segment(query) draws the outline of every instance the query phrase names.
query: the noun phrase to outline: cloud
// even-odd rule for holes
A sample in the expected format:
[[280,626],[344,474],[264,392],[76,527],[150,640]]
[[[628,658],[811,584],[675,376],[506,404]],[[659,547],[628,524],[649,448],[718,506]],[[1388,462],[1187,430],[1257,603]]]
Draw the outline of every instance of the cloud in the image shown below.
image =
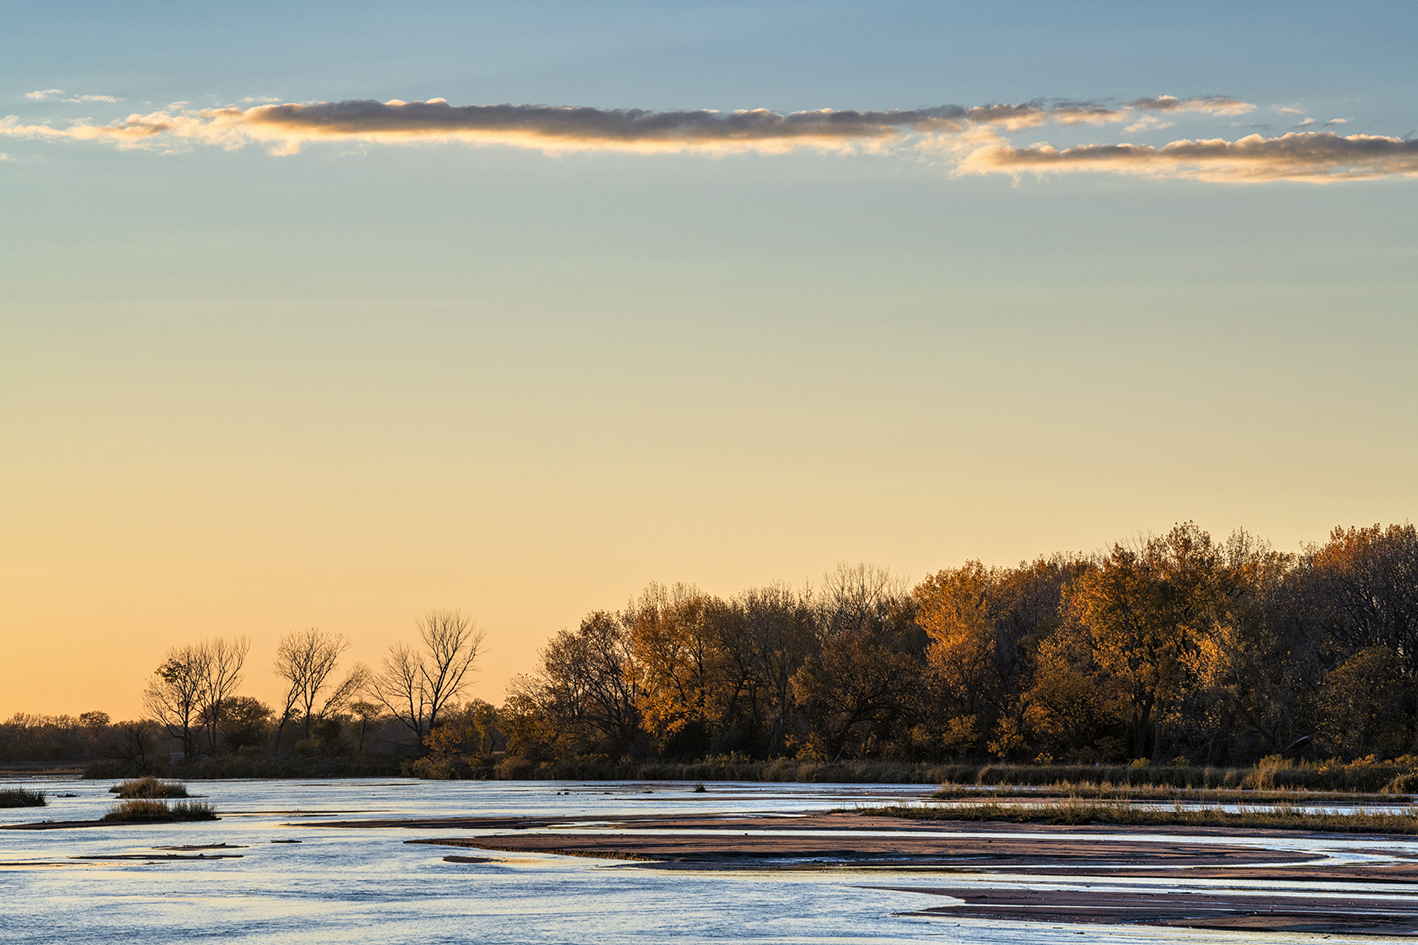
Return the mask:
[[[97,103],[103,103],[114,104],[124,100],[110,95],[100,95],[85,94],[62,98],[63,102],[76,104]],[[34,101],[40,101],[62,97],[66,93],[61,89],[49,89],[25,93],[25,98]]]
[[1392,175],[1418,176],[1418,140],[1366,135],[1341,136],[1330,132],[1294,132],[1270,139],[1254,134],[1234,142],[1219,139],[1176,141],[1161,147],[1128,144],[1088,145],[1059,150],[1043,144],[1019,149],[1004,143],[988,144],[969,153],[961,162],[956,173],[1041,173],[1072,171],[1110,172],[1157,178],[1174,177],[1226,182],[1299,181],[1322,182],[1369,179]]
[[444,142],[521,147],[552,153],[572,151],[675,152],[784,151],[797,148],[888,153],[932,153],[954,166],[956,174],[1086,171],[1235,182],[1360,180],[1392,175],[1418,176],[1418,142],[1388,137],[1305,130],[1268,138],[1256,133],[1232,142],[1224,139],[1179,140],[1164,145],[1093,143],[1059,150],[1045,143],[1016,149],[1001,134],[1051,123],[1068,126],[1103,126],[1128,120],[1127,132],[1155,131],[1175,124],[1171,119],[1187,112],[1226,117],[1255,109],[1251,104],[1218,95],[1185,99],[1163,96],[1113,105],[1068,101],[970,106],[945,105],[903,110],[866,111],[826,109],[787,113],[758,109],[724,112],[706,110],[666,111],[535,105],[452,105],[443,99],[266,104],[199,109],[165,108],[101,125],[80,121],[61,128],[50,124],[24,125],[13,115],[0,120],[0,136],[59,141],[105,141],[116,146],[172,152],[203,144],[234,149],[257,143],[275,154],[292,154],[311,142],[400,145]]
[[1186,99],[1178,99],[1172,96],[1164,95],[1153,99],[1142,99],[1127,103],[1127,107],[1144,111],[1171,112],[1183,112],[1194,111],[1227,116],[1244,114],[1254,110],[1254,105],[1225,96],[1211,96]]
[[826,109],[788,113],[759,109],[724,112],[705,110],[677,111],[507,104],[455,106],[440,98],[417,102],[364,100],[184,110],[176,103],[167,109],[103,125],[80,123],[66,128],[12,123],[0,133],[54,139],[109,140],[123,147],[154,146],[166,149],[193,141],[235,146],[260,142],[279,154],[294,153],[310,141],[389,143],[460,141],[472,144],[506,144],[551,152],[576,150],[671,151],[780,151],[798,147],[876,149],[911,135],[959,134],[969,127],[986,126],[1018,131],[1050,123],[1099,125],[1139,118],[1138,128],[1165,126],[1156,114],[1192,111],[1230,115],[1254,106],[1224,97],[1181,99],[1163,96],[1114,106],[1085,102],[998,104],[970,107],[947,105],[905,110],[867,111]]
[[307,141],[352,140],[372,142],[455,141],[511,144],[547,150],[609,149],[642,151],[679,150],[778,150],[799,146],[838,147],[884,141],[911,132],[956,131],[971,111],[957,106],[885,111],[823,110],[779,114],[762,108],[724,113],[712,111],[659,111],[505,104],[454,106],[441,99],[422,102],[347,101],[330,103],[261,105],[248,109],[209,110],[201,114],[211,125],[292,151]]
[[[162,111],[145,116],[134,114],[124,121],[102,126],[79,123],[62,129],[46,125],[20,125],[17,116],[11,115],[0,120],[0,135],[25,138],[84,140],[108,140],[121,145],[131,145],[178,130],[182,118],[174,122],[174,117]],[[186,123],[193,124],[189,118]]]

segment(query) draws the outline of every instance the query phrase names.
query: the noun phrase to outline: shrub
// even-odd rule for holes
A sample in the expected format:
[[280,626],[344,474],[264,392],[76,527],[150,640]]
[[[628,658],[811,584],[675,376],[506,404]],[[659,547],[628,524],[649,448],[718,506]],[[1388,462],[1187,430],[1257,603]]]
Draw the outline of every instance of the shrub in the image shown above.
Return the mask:
[[205,802],[195,801],[178,802],[170,805],[160,800],[148,799],[129,799],[117,805],[100,819],[106,822],[125,822],[152,823],[214,820],[218,819],[214,808]]
[[109,791],[125,799],[185,798],[190,796],[181,782],[165,781],[149,776],[134,780],[128,780],[110,788]]
[[0,789],[0,808],[29,807],[39,807],[47,805],[45,795],[42,791],[34,791],[18,788]]

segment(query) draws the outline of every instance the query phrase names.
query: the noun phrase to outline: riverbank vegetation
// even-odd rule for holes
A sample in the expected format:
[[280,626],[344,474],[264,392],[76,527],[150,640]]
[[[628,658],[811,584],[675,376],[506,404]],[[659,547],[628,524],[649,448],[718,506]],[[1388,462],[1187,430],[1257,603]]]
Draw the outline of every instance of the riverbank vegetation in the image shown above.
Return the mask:
[[482,635],[460,611],[431,611],[420,620],[415,644],[395,644],[377,668],[338,665],[349,643],[341,634],[298,630],[282,639],[271,667],[284,686],[276,706],[240,694],[249,647],[242,639],[173,646],[146,686],[146,718],[114,724],[100,711],[73,718],[17,716],[0,727],[0,762],[80,760],[93,776],[266,777],[410,773],[431,778],[676,777],[685,779],[850,780],[1037,785],[1062,782],[1407,793],[1418,791],[1418,537],[1413,525],[1336,528],[1325,543],[1284,554],[1244,531],[1219,541],[1187,522],[1156,538],[1120,543],[1100,554],[1055,554],[1003,568],[971,562],[931,574],[913,586],[877,567],[843,565],[813,586],[769,585],[722,598],[689,585],[653,585],[618,611],[597,611],[549,638],[531,672],[515,679],[500,703],[466,698]]
[[1247,805],[1235,810],[1212,806],[1141,807],[1124,802],[1089,801],[1080,799],[1048,804],[963,804],[956,806],[901,805],[858,809],[864,815],[920,820],[1024,823],[1076,826],[1086,825],[1215,827],[1226,828],[1304,830],[1353,833],[1418,834],[1418,811],[1398,812],[1372,811],[1320,812],[1302,809],[1288,804]]

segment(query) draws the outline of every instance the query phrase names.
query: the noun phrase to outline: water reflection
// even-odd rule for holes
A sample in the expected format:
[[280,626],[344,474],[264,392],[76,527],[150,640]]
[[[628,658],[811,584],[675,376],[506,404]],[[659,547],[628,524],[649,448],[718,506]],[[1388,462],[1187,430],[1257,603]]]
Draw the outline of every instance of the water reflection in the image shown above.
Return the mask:
[[[943,903],[939,898],[869,886],[938,886],[940,878],[901,872],[654,871],[617,861],[491,852],[487,862],[449,863],[444,855],[480,852],[404,843],[411,838],[468,836],[468,830],[328,828],[315,824],[338,819],[513,815],[547,820],[657,813],[771,813],[786,816],[841,807],[922,800],[930,786],[755,784],[713,784],[702,794],[683,784],[323,780],[196,782],[190,788],[216,805],[223,819],[215,823],[104,827],[48,831],[0,831],[0,942],[19,944],[65,942],[160,944],[199,941],[283,943],[649,942],[882,943],[941,941],[973,943],[1068,942],[1099,938],[1114,942],[1308,941],[1314,936],[1205,932],[1161,928],[1093,927],[923,918],[897,914]],[[1340,839],[1296,836],[1260,838],[1188,837],[1186,843],[1248,843],[1259,847],[1313,852],[1315,859],[1413,854],[1414,842],[1404,838]],[[106,782],[28,781],[23,786],[79,796],[52,799],[48,808],[0,810],[2,823],[98,818],[113,802]],[[240,858],[192,860],[77,860],[72,857],[160,853],[156,848],[219,845],[206,852]],[[1061,877],[979,876],[981,882],[1067,886]],[[1189,888],[1247,885],[1214,879],[1189,882]],[[1128,881],[1129,886],[1171,887],[1163,880]],[[1338,883],[1320,894],[1340,894],[1347,887]],[[1179,837],[1156,835],[1158,843],[1178,843]],[[1127,832],[1133,842],[1149,835]]]

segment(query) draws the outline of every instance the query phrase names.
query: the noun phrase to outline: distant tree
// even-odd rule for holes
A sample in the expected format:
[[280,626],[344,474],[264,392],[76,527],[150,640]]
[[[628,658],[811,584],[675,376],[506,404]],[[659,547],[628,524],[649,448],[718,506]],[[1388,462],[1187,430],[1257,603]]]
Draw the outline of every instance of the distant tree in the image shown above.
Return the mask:
[[599,610],[585,617],[576,631],[561,630],[540,653],[541,670],[526,693],[550,715],[562,732],[581,742],[580,748],[594,748],[617,756],[629,751],[642,738],[641,715],[629,633],[621,616]]
[[925,635],[914,621],[914,606],[904,583],[885,570],[862,564],[854,567],[839,565],[837,571],[828,575],[817,598],[819,638],[816,654],[805,660],[792,679],[794,696],[813,729],[804,747],[805,754],[836,760],[850,753],[865,756],[879,752],[897,727],[911,728],[917,703],[925,688]]
[[1071,615],[1089,629],[1096,657],[1125,695],[1130,715],[1129,726],[1134,757],[1157,756],[1162,750],[1162,720],[1177,707],[1184,689],[1187,663],[1184,657],[1203,632],[1214,626],[1229,599],[1234,583],[1222,554],[1206,533],[1187,522],[1135,549],[1117,545],[1097,568],[1089,570],[1071,583],[1066,599]]
[[109,732],[108,755],[122,763],[129,773],[145,775],[154,773],[163,759],[159,755],[158,737],[155,724],[148,720],[135,720],[111,725]]
[[362,664],[357,664],[334,688],[327,688],[341,656],[351,645],[345,635],[312,628],[285,634],[279,643],[274,671],[285,683],[281,710],[277,720],[276,751],[280,751],[280,741],[286,725],[293,717],[303,720],[303,736],[309,738],[315,722],[348,707],[369,683],[369,672]]
[[720,664],[724,657],[715,623],[715,611],[720,602],[690,585],[681,584],[670,587],[651,585],[631,609],[630,626],[631,666],[638,691],[637,703],[647,728],[663,750],[676,743],[678,750],[702,750],[708,746],[708,734],[717,721]]
[[1230,577],[1224,606],[1217,609],[1210,626],[1201,625],[1181,657],[1187,673],[1173,725],[1192,753],[1203,764],[1247,762],[1261,756],[1280,753],[1294,742],[1298,733],[1300,697],[1314,686],[1313,642],[1292,631],[1289,585],[1296,558],[1276,551],[1242,530],[1229,537],[1222,552]]
[[[1327,544],[1313,551],[1308,562],[1310,603],[1325,633],[1344,651],[1353,652],[1363,648],[1384,647],[1393,653],[1408,678],[1411,697],[1418,700],[1418,635],[1418,531],[1412,524],[1384,526],[1376,525],[1364,528],[1334,528]],[[1410,714],[1418,721],[1418,702],[1409,705]]]
[[475,664],[484,636],[468,617],[457,610],[430,610],[417,624],[423,647],[417,650],[403,643],[393,645],[382,663],[381,671],[371,677],[367,688],[370,695],[390,712],[413,736],[420,753],[425,752],[428,733],[436,726],[445,707],[461,693]]
[[144,692],[144,705],[171,737],[179,740],[187,757],[195,757],[204,730],[211,750],[215,752],[219,743],[219,726],[223,705],[234,693],[242,680],[242,669],[250,643],[244,636],[229,641],[222,638],[170,648]]
[[222,710],[221,727],[223,745],[227,751],[238,752],[245,747],[258,747],[267,744],[270,739],[270,720],[274,710],[253,697],[237,696],[226,700]]
[[971,561],[958,569],[941,571],[922,582],[913,591],[917,603],[916,620],[932,640],[926,655],[931,672],[938,678],[962,715],[978,716],[987,710],[992,714],[997,712],[1001,681],[997,659],[996,627],[993,619],[991,594],[997,576],[978,561]]
[[220,723],[227,700],[234,696],[243,679],[242,670],[250,645],[247,637],[236,637],[231,641],[218,637],[201,645],[203,671],[199,679],[199,703],[211,750],[214,754],[219,750]]
[[169,649],[165,658],[156,670],[143,695],[144,705],[151,717],[164,727],[169,737],[180,741],[184,755],[189,758],[195,757],[202,719],[202,678],[205,671],[203,654],[198,646],[187,645]]
[[1021,696],[1022,715],[1026,728],[1038,746],[1086,758],[1094,753],[1100,739],[1106,738],[1115,714],[1114,702],[1118,695],[1110,679],[1094,658],[1094,649],[1088,630],[1075,622],[1058,628],[1037,647],[1031,684]]
[[507,738],[507,754],[534,760],[557,754],[560,749],[571,747],[570,753],[577,753],[576,746],[566,746],[562,741],[563,730],[543,699],[544,690],[540,679],[527,675],[520,675],[511,681],[507,698],[497,712],[499,727]]
[[380,720],[382,712],[381,706],[375,703],[363,700],[357,700],[348,705],[352,720],[351,729],[356,741],[356,754],[364,755],[366,740],[370,731]]
[[798,593],[785,585],[773,585],[746,591],[731,602],[744,628],[743,643],[749,650],[754,678],[763,691],[769,723],[764,748],[769,757],[784,754],[788,748],[789,728],[797,716],[792,684],[793,677],[808,659],[818,652],[817,617],[810,595]]
[[892,574],[888,569],[865,563],[854,565],[840,562],[835,570],[824,575],[824,580],[816,595],[817,606],[825,622],[821,630],[827,637],[856,630],[878,628],[890,622],[899,611],[908,594],[908,584],[905,579]]
[[1412,698],[1402,662],[1393,650],[1380,646],[1361,649],[1325,677],[1317,698],[1319,739],[1323,749],[1349,759],[1376,752],[1389,757],[1404,754],[1411,744],[1409,727],[1413,720],[1405,710]]

